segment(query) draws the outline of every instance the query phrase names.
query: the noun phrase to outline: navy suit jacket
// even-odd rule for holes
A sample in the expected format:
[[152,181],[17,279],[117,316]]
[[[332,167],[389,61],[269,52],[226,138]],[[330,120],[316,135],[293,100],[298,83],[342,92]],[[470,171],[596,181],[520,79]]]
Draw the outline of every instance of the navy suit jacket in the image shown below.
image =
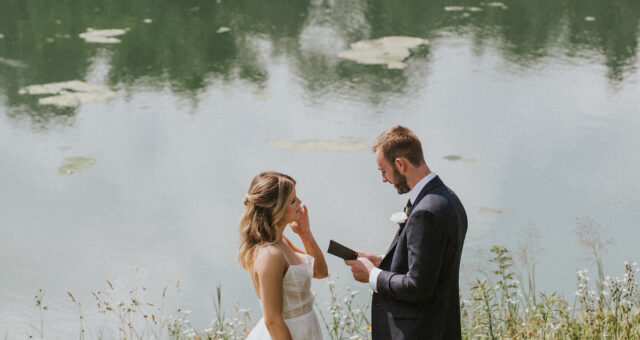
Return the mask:
[[379,266],[382,271],[377,278],[377,293],[374,293],[372,303],[372,336],[374,340],[401,339],[461,339],[460,307],[459,298],[459,274],[460,260],[467,227],[467,216],[462,204],[454,192],[447,187],[437,175],[424,187],[411,207],[407,221],[400,227],[388,251]]

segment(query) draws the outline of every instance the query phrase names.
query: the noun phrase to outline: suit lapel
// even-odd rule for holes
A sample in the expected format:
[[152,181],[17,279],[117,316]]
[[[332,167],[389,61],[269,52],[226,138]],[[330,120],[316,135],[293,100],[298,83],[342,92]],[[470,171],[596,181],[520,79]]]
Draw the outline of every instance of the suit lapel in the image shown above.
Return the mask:
[[[407,222],[409,217],[413,211],[413,207],[417,205],[427,194],[428,192],[441,185],[443,185],[443,183],[437,175],[432,180],[428,182],[425,186],[420,192],[416,199],[410,207],[410,212],[408,217],[407,215]],[[400,224],[400,226],[388,250],[383,259],[383,262],[387,258],[389,254],[393,252],[397,244],[400,235],[403,231],[406,224],[406,220],[405,223]]]

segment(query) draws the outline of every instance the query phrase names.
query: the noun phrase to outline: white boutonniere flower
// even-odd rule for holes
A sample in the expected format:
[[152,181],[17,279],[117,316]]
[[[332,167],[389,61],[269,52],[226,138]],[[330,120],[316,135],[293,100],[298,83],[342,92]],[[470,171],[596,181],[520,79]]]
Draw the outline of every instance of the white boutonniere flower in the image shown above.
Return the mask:
[[405,212],[401,211],[399,212],[397,212],[391,215],[390,219],[391,221],[396,223],[399,224],[405,223],[408,218],[407,214]]

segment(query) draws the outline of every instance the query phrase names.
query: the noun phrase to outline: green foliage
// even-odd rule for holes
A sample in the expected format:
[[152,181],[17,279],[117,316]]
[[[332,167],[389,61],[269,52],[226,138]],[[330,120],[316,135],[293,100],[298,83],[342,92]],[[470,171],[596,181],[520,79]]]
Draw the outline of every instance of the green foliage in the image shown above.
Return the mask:
[[328,312],[326,316],[316,301],[316,306],[330,339],[334,340],[343,339],[367,339],[371,337],[371,330],[370,323],[366,316],[368,308],[367,301],[358,306],[354,299],[359,293],[359,291],[352,291],[348,287],[346,297],[340,297],[335,290],[335,282],[329,279],[328,284],[331,294],[331,299],[328,303]]
[[[569,302],[557,293],[530,292],[526,297],[522,288],[516,279],[512,254],[507,248],[494,246],[489,261],[494,266],[483,278],[475,280],[469,291],[469,299],[461,295],[461,318],[463,339],[640,339],[640,283],[637,279],[638,268],[636,263],[625,262],[623,274],[619,277],[604,277],[592,286],[587,270],[578,270],[576,278],[577,287],[573,307],[569,307]],[[165,313],[164,300],[167,293],[167,286],[162,292],[162,303],[158,306],[146,301],[151,297],[145,287],[127,288],[128,297],[122,300],[111,282],[107,282],[110,288],[93,292],[99,313],[105,316],[105,327],[95,330],[85,330],[82,305],[69,291],[68,295],[78,310],[80,322],[79,338],[107,338],[130,339],[161,339],[236,340],[245,338],[253,326],[250,311],[235,306],[235,316],[228,318],[222,306],[222,290],[219,284],[213,297],[214,317],[209,328],[201,330],[195,329],[188,319],[189,312],[178,308],[174,315]],[[330,339],[371,339],[368,299],[360,305],[355,297],[360,293],[347,288],[344,297],[337,292],[334,281],[329,279],[328,286],[332,297],[325,308],[321,308],[317,300],[314,305]],[[40,291],[35,297],[35,305],[40,316],[39,325],[30,325],[32,332],[26,333],[32,338],[45,338],[45,314],[47,307],[44,302],[44,293]],[[598,266],[598,276],[602,271],[602,267]]]
[[[475,281],[470,290],[471,301],[463,299],[461,305],[463,336],[466,339],[636,339],[640,338],[640,293],[635,275],[638,271],[637,265],[626,262],[623,275],[619,278],[603,277],[592,287],[586,270],[577,271],[576,309],[569,307],[568,301],[554,292],[548,294],[536,292],[538,299],[526,298],[518,281],[514,279],[513,264],[511,252],[503,247],[494,246],[491,250],[494,256],[489,260],[495,267],[484,279]],[[596,257],[599,278],[603,272],[601,261]]]

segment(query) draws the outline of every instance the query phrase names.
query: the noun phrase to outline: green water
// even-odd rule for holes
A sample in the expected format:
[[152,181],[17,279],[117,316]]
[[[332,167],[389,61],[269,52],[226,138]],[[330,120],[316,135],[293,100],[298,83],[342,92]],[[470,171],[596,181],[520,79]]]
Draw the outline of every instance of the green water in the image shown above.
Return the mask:
[[[0,333],[19,339],[37,318],[31,297],[42,287],[51,306],[46,334],[77,336],[75,309],[64,292],[71,290],[89,305],[90,291],[104,288],[107,278],[119,286],[142,284],[158,292],[180,279],[183,291],[170,300],[191,310],[194,326],[204,328],[211,319],[211,295],[220,281],[232,307],[235,296],[257,316],[261,315],[247,276],[235,261],[242,197],[253,175],[268,168],[290,173],[298,180],[298,195],[310,208],[313,229],[321,245],[331,240],[384,253],[395,232],[388,216],[402,208],[406,199],[381,182],[368,146],[381,131],[398,123],[411,127],[423,141],[427,163],[460,195],[470,219],[461,275],[464,282],[474,277],[479,253],[498,243],[517,250],[534,229],[538,235],[538,287],[573,295],[576,268],[592,268],[577,235],[578,219],[601,225],[601,239],[613,242],[602,252],[606,270],[619,276],[624,260],[638,260],[639,154],[640,98],[638,48],[640,1],[605,1],[511,0],[498,7],[477,1],[115,1],[55,1],[3,0],[0,6]],[[402,71],[360,64],[336,56],[353,42],[389,36],[411,36],[430,40],[428,45],[413,50]],[[75,80],[108,86],[117,96],[65,108],[38,103],[45,96],[19,93],[26,86]],[[89,29],[127,29],[117,44],[90,44],[78,36]],[[341,275],[337,285],[368,289],[352,281],[340,260],[328,258],[331,273]],[[313,283],[321,300],[327,296],[324,281]],[[68,172],[69,160],[84,160]],[[445,11],[448,6],[463,6],[463,11]]]

